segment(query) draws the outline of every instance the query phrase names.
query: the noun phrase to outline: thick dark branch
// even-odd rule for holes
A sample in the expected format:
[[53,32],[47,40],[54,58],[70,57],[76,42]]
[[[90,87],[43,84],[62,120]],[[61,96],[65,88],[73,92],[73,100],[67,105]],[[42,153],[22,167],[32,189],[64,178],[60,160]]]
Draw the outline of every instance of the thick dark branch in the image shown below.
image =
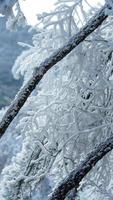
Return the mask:
[[113,149],[113,137],[111,137],[107,139],[107,140],[96,147],[95,148],[86,158],[77,168],[78,169],[73,170],[69,175],[69,176],[64,179],[54,191],[49,200],[63,200],[65,199],[68,192],[74,188],[76,189],[76,192],[79,185],[79,184],[82,180],[88,173],[96,164],[99,160],[100,160],[109,152]]
[[100,11],[100,12],[95,15],[81,30],[70,39],[66,45],[56,51],[53,55],[48,58],[43,62],[40,65],[37,69],[32,77],[20,92],[15,100],[13,101],[8,110],[4,116],[0,124],[0,137],[2,136],[12,121],[18,113],[21,108],[24,104],[31,93],[47,71],[58,62],[61,60],[68,54],[76,47],[90,34],[99,26],[101,25],[103,21],[107,18],[107,15],[105,13],[106,6],[104,6]]

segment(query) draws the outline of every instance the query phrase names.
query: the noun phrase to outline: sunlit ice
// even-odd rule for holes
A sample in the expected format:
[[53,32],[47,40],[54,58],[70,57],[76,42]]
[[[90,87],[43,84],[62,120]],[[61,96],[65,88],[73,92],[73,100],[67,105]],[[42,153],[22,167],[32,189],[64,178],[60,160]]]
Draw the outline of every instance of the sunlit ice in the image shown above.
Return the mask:
[[[28,24],[32,25],[36,25],[37,23],[37,14],[40,14],[44,12],[48,12],[54,9],[55,7],[55,3],[57,3],[57,0],[43,0],[39,1],[35,0],[20,0],[20,4],[24,13],[25,16],[28,22]],[[105,2],[105,0],[85,0],[83,1],[84,7],[84,9],[88,9],[87,4],[87,2],[90,6],[94,7],[96,6],[103,5]]]

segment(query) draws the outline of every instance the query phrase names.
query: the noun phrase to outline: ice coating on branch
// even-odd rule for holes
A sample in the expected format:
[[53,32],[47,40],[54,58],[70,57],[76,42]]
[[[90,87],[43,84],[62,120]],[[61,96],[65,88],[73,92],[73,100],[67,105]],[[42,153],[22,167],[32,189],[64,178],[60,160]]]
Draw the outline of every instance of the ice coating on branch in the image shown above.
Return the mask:
[[[50,70],[43,78],[40,84],[31,95],[15,120],[16,126],[9,130],[22,137],[22,146],[19,152],[12,158],[12,162],[2,170],[2,180],[0,184],[0,191],[1,197],[5,200],[9,199],[14,200],[18,198],[23,199],[35,198],[41,200],[37,192],[37,188],[48,175],[50,181],[54,179],[54,184],[56,184],[68,174],[72,169],[76,167],[79,163],[93,147],[112,133],[113,119],[113,96],[112,83],[110,79],[113,73],[113,69],[111,56],[112,54],[110,49],[108,43],[112,38],[110,22],[109,20],[101,27],[74,50],[69,55]],[[33,44],[18,57],[13,68],[14,75],[18,78],[23,75],[24,81],[23,85],[30,79],[34,69],[38,77],[38,72],[42,73],[43,69],[38,69],[39,64],[47,57],[52,54],[55,50],[66,44],[67,40],[75,33],[79,31],[80,18],[74,18],[77,13],[76,5],[80,9],[83,14],[85,23],[90,15],[83,9],[82,1],[71,1],[64,0],[58,2],[58,6],[53,13],[42,15],[42,23],[45,29],[37,30],[37,34],[33,38]],[[112,153],[109,157],[105,157],[96,167],[81,186],[81,191],[88,194],[88,199],[107,200],[112,192],[112,176],[113,172]],[[108,27],[111,37],[109,37],[105,27]],[[14,106],[14,112],[18,109]],[[106,192],[109,187],[109,194]],[[84,200],[84,196],[79,197]],[[90,192],[87,188],[91,187]],[[70,1],[73,5],[69,5]]]

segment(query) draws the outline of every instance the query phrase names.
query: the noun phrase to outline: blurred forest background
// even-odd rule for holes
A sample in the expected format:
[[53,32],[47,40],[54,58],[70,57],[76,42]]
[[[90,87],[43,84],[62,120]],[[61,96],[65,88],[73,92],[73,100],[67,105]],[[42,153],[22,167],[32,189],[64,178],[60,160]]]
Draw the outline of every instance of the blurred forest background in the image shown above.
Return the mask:
[[4,17],[0,17],[0,109],[5,106],[9,105],[17,92],[19,89],[21,85],[21,80],[15,80],[11,72],[11,69],[17,56],[21,53],[23,49],[22,47],[18,45],[17,41],[29,43],[31,42],[32,34],[32,30],[31,33],[28,33],[28,27],[21,29],[19,27],[17,31],[12,31],[12,32],[6,29],[6,18]]

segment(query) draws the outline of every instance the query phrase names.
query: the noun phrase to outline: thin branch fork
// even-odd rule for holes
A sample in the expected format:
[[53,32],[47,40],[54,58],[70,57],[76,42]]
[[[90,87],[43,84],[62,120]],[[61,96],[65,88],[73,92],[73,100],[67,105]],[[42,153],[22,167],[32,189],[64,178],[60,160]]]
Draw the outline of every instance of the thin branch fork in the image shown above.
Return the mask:
[[73,189],[77,190],[81,181],[96,164],[99,160],[100,160],[109,152],[113,149],[113,136],[111,137],[110,137],[104,142],[103,142],[96,147],[95,148],[89,155],[87,155],[86,159],[75,169],[63,180],[53,192],[49,200],[64,200],[66,197],[69,191],[71,191]]
[[22,89],[18,94],[16,98],[9,107],[1,122],[0,123],[0,138],[4,134],[6,130],[11,123],[22,107],[31,93],[35,88],[36,86],[40,81],[43,77],[45,73],[57,63],[61,60],[67,55],[76,47],[88,36],[97,28],[101,25],[104,20],[108,17],[105,11],[106,7],[106,5],[105,5],[80,31],[72,37],[70,39],[67,44],[60,48],[43,62],[40,65],[35,71],[32,77],[28,82]]

